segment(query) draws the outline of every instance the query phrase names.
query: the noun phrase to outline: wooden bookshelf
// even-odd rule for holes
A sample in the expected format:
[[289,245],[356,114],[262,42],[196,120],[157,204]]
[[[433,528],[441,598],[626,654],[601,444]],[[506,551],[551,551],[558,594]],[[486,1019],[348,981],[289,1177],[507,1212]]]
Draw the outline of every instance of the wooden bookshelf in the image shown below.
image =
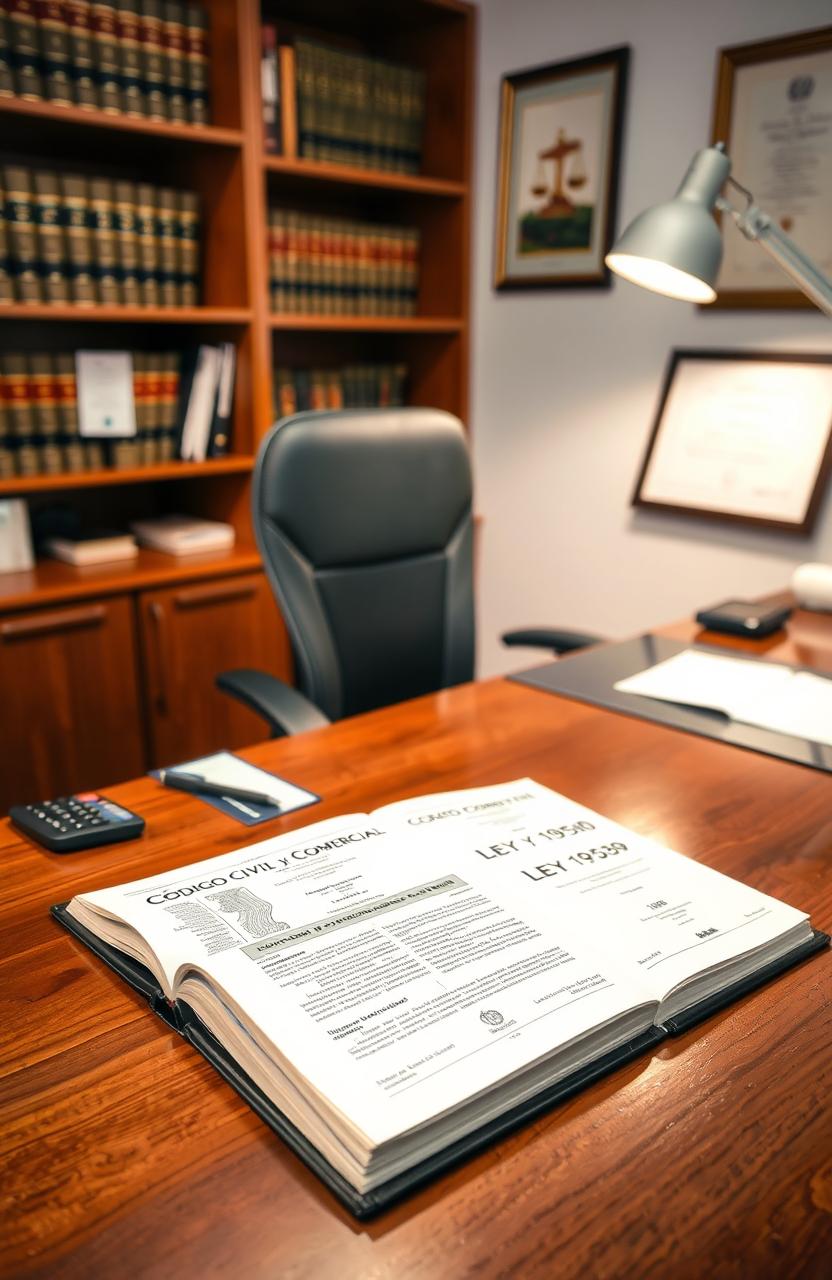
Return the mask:
[[[123,524],[139,515],[179,511],[232,523],[238,543],[227,555],[177,558],[142,550],[134,562],[81,569],[44,559],[28,573],[0,575],[0,621],[67,614],[66,661],[59,626],[47,665],[69,683],[95,679],[72,610],[102,605],[99,654],[131,638],[129,652],[115,654],[100,686],[118,703],[126,666],[138,690],[123,695],[126,718],[140,708],[146,767],[156,762],[153,743],[177,741],[160,728],[160,692],[153,684],[163,643],[185,644],[185,631],[177,632],[179,585],[194,581],[200,594],[217,582],[219,595],[205,616],[215,647],[226,634],[261,638],[271,599],[253,537],[250,513],[251,472],[258,447],[274,421],[272,373],[276,366],[406,363],[410,372],[409,402],[444,408],[467,420],[469,345],[469,237],[475,10],[458,0],[368,0],[351,7],[328,0],[202,0],[209,14],[211,123],[199,128],[11,98],[0,99],[3,162],[196,190],[202,205],[202,305],[184,308],[0,304],[0,340],[6,350],[37,351],[117,347],[138,350],[193,346],[202,341],[233,341],[237,352],[237,375],[229,456],[200,463],[180,462],[0,480],[0,497],[24,496],[34,511],[55,503],[76,507],[90,524]],[[276,22],[282,38],[293,31],[424,69],[428,86],[422,173],[404,174],[266,153],[261,98],[261,22]],[[419,294],[414,317],[272,314],[269,301],[268,208],[272,205],[419,227],[422,247]],[[0,640],[0,697],[4,680],[27,680],[44,667],[36,657],[13,673],[27,643],[15,635],[14,644]],[[267,616],[275,674],[291,675],[285,633],[276,614]],[[232,577],[255,595],[238,598],[224,615],[222,584]],[[266,665],[260,649],[223,656],[225,666]],[[40,777],[36,789],[44,795],[76,786],[76,779]],[[172,720],[184,726],[194,718],[181,707],[169,709]],[[198,654],[207,703],[213,677]],[[32,724],[53,705],[43,699],[32,707]],[[237,744],[255,736],[252,718]],[[76,733],[86,733],[89,716],[80,717]]]
[[[129,468],[103,468],[86,471],[6,478],[0,478],[0,496],[13,495],[23,496],[30,494],[64,490],[77,490],[170,480],[205,478],[222,475],[249,474],[255,459],[249,455],[229,455],[200,462],[179,460]],[[2,579],[0,575],[0,599],[2,599]]]
[[92,143],[97,132],[112,136],[127,135],[152,139],[155,143],[168,141],[189,146],[224,147],[240,147],[243,142],[243,130],[212,125],[199,126],[158,121],[38,101],[29,101],[14,97],[0,98],[0,121],[7,119],[7,126],[25,134],[28,139],[37,138],[41,141],[51,136],[57,139],[77,130],[86,135],[87,146]]

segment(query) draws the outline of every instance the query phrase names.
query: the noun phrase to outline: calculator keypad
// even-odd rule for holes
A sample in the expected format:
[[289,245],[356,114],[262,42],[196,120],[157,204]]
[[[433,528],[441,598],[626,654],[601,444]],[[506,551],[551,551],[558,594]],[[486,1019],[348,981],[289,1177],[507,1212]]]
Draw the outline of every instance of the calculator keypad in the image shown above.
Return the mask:
[[86,792],[75,795],[23,806],[13,806],[10,815],[15,824],[38,842],[57,852],[69,852],[139,836],[145,827],[143,819],[97,793]]

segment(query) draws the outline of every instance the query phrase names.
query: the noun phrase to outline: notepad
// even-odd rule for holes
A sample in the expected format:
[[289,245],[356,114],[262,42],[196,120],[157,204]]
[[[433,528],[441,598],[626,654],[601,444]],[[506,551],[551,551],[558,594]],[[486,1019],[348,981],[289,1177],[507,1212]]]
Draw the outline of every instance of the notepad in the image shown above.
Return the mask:
[[637,695],[721,712],[733,720],[826,745],[832,746],[832,679],[773,663],[727,657],[687,650],[614,684],[616,690]]
[[[209,782],[259,792],[274,798],[274,806],[267,806],[258,802],[204,794],[196,797],[248,826],[264,822],[318,802],[319,796],[272,773],[254,766],[228,751],[222,751],[176,765],[169,773],[181,772],[199,775]],[[158,779],[160,771],[156,770],[150,774]]]

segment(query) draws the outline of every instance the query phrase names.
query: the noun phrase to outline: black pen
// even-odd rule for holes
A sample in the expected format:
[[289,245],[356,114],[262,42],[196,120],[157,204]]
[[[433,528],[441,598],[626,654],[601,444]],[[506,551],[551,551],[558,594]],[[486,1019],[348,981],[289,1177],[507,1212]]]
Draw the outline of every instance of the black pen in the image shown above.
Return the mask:
[[233,800],[249,801],[253,803],[281,809],[280,803],[272,797],[260,792],[253,791],[234,786],[229,786],[213,783],[199,775],[169,770],[159,770],[159,779],[163,785],[190,793],[220,796]]

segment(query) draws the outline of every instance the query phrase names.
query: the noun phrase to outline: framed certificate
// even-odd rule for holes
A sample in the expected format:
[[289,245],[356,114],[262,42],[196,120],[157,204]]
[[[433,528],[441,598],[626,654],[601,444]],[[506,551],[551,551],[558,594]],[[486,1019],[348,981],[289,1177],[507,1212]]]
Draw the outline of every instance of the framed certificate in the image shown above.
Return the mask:
[[[752,194],[755,201],[827,276],[832,272],[832,26],[723,50],[719,54],[714,112],[713,141],[723,141],[732,160],[732,177]],[[717,287],[717,299],[711,306],[726,308],[813,308],[813,304],[755,244],[729,227],[723,236],[724,256]],[[738,193],[731,191],[732,204]]]
[[675,350],[671,355],[657,413],[632,500],[636,506],[748,524],[805,535],[810,534],[832,463],[832,355]]

